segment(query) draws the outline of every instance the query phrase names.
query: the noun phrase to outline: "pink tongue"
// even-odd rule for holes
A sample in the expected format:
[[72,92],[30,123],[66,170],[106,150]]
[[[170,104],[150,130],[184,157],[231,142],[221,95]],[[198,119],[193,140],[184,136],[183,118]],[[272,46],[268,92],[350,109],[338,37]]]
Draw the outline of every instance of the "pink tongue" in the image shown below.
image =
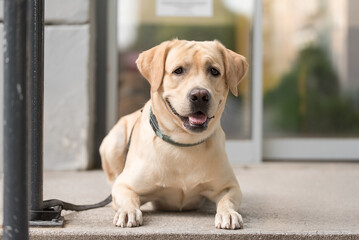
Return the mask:
[[206,122],[207,118],[207,116],[205,114],[201,113],[194,113],[196,114],[189,115],[188,118],[190,123],[194,125],[201,125]]

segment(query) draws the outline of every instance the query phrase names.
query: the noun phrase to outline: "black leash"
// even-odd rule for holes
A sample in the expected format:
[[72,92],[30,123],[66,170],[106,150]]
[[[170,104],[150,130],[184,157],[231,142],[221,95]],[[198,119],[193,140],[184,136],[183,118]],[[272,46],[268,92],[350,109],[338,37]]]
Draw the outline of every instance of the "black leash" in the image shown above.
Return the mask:
[[70,203],[60,200],[56,199],[52,199],[43,201],[43,205],[44,209],[51,208],[56,206],[60,206],[63,210],[82,211],[92,209],[103,207],[110,203],[112,200],[112,195],[110,194],[106,199],[100,202],[94,204],[82,205],[78,205]]
[[41,210],[30,210],[30,224],[31,222],[32,221],[56,221],[60,219],[61,217],[61,210],[81,211],[98,208],[103,207],[112,202],[112,195],[110,194],[106,199],[100,202],[94,204],[80,205],[70,203],[60,200],[56,199],[52,199],[43,201],[43,209]]
[[56,199],[52,199],[43,201],[43,209],[41,210],[30,210],[30,224],[31,222],[32,221],[46,221],[53,222],[55,219],[55,222],[61,218],[61,211],[63,210],[82,211],[97,208],[103,207],[110,203],[112,200],[112,195],[110,194],[106,199],[100,202],[94,204],[82,205],[78,205],[70,203],[60,200]]

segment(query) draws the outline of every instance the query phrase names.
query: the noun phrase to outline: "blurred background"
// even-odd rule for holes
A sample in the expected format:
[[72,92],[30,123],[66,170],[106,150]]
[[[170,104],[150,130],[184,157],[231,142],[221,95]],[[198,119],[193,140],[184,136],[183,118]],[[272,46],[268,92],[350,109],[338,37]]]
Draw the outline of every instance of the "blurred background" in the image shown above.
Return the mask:
[[[300,137],[359,137],[359,49],[356,45],[359,41],[359,16],[354,11],[359,8],[359,1],[351,0],[263,0],[263,27],[263,132],[265,137],[279,137],[283,136]],[[149,99],[149,86],[137,71],[135,61],[140,52],[169,39],[175,38],[191,40],[209,40],[218,39],[227,47],[245,56],[251,63],[252,51],[252,28],[254,0],[213,0],[213,16],[208,18],[188,17],[161,17],[156,15],[156,0],[135,0],[133,1],[119,1],[118,8],[119,88],[119,116],[125,115],[141,107]],[[239,87],[240,93],[239,99],[229,96],[226,110],[222,118],[223,126],[229,139],[250,138],[251,110],[251,76],[250,72]],[[254,72],[256,66],[252,66]]]
[[359,2],[354,0],[306,0],[302,1],[266,0],[263,3],[263,70],[264,136],[319,137],[359,137],[359,70],[358,66],[359,52],[357,45],[359,41],[359,17],[354,10],[359,8]]
[[[177,4],[177,14],[170,13],[159,15],[161,0],[118,1],[118,22],[119,76],[118,113],[122,116],[141,107],[149,99],[149,86],[138,73],[134,62],[140,52],[169,39],[175,38],[191,40],[210,40],[217,39],[229,48],[247,57],[251,67],[246,77],[239,86],[239,98],[229,95],[225,111],[222,118],[222,125],[231,146],[227,150],[233,163],[253,161],[255,152],[263,147],[262,158],[274,160],[338,160],[359,159],[358,153],[352,151],[358,143],[359,131],[359,70],[358,66],[359,50],[356,45],[359,41],[359,18],[355,11],[359,6],[359,2],[354,0],[265,0],[261,1],[247,0],[217,0],[209,1],[213,6],[211,16],[197,17],[194,4],[183,1],[163,1],[169,4]],[[262,48],[260,53],[262,66],[254,63],[253,54],[253,35],[255,18],[262,23]],[[255,81],[261,81],[262,89],[261,96],[254,96]],[[256,125],[254,117],[258,115],[253,111],[260,101],[260,126]],[[256,144],[254,133],[255,129],[261,129],[260,144]],[[262,79],[253,79],[253,71],[262,71]],[[262,6],[259,16],[255,16],[255,11],[259,2]],[[232,160],[241,155],[243,160]]]
[[[230,159],[233,164],[266,160],[359,160],[359,47],[359,17],[356,11],[359,7],[359,1],[355,0],[188,0],[109,0],[105,1],[87,0],[45,0],[45,103],[44,160],[46,169],[85,169],[101,167],[97,149],[104,136],[120,117],[141,108],[149,98],[150,88],[146,80],[139,74],[135,62],[140,53],[164,41],[176,38],[190,40],[219,40],[228,48],[245,56],[250,64],[248,74],[239,86],[239,97],[229,95],[225,111],[221,119],[228,141]],[[261,30],[260,47],[254,45],[255,29]],[[2,35],[3,22],[2,9],[0,9],[0,31]],[[2,73],[3,58],[1,54],[0,59],[0,72]],[[256,50],[261,58],[254,59]],[[2,80],[0,88],[2,95]]]

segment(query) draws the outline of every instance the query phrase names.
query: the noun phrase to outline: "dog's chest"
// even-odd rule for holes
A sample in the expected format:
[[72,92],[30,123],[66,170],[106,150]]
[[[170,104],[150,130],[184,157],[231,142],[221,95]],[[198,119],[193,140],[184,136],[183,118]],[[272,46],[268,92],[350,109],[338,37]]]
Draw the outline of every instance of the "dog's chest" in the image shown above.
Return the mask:
[[159,208],[165,210],[186,210],[198,208],[198,207],[204,199],[202,193],[205,191],[210,191],[209,182],[211,181],[201,172],[194,171],[183,173],[176,171],[172,171],[156,183],[157,190],[154,192],[154,196],[157,200],[155,204]]
[[195,209],[199,207],[204,198],[198,191],[194,191],[190,189],[181,188],[167,187],[163,187],[155,193],[156,197],[154,203],[156,207],[162,210],[190,210]]
[[217,158],[212,149],[208,149],[204,146],[195,148],[181,148],[173,147],[167,144],[161,144],[161,154],[152,154],[157,157],[150,160],[151,164],[145,168],[146,172],[151,172],[149,176],[152,187],[151,191],[145,192],[144,201],[148,200],[157,202],[157,206],[166,210],[181,210],[197,208],[207,194],[203,194],[213,191],[215,182],[215,176],[213,173],[213,165],[211,161],[212,158]]

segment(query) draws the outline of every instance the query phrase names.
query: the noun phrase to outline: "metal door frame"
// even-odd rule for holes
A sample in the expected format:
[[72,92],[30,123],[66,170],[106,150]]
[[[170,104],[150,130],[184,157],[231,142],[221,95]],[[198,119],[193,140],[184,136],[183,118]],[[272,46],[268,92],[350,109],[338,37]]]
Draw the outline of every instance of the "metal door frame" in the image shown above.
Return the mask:
[[244,163],[258,163],[262,161],[262,0],[255,0],[252,31],[252,61],[250,64],[250,69],[252,77],[251,94],[252,111],[251,122],[251,139],[241,140],[226,140],[226,149],[229,160],[233,165]]

